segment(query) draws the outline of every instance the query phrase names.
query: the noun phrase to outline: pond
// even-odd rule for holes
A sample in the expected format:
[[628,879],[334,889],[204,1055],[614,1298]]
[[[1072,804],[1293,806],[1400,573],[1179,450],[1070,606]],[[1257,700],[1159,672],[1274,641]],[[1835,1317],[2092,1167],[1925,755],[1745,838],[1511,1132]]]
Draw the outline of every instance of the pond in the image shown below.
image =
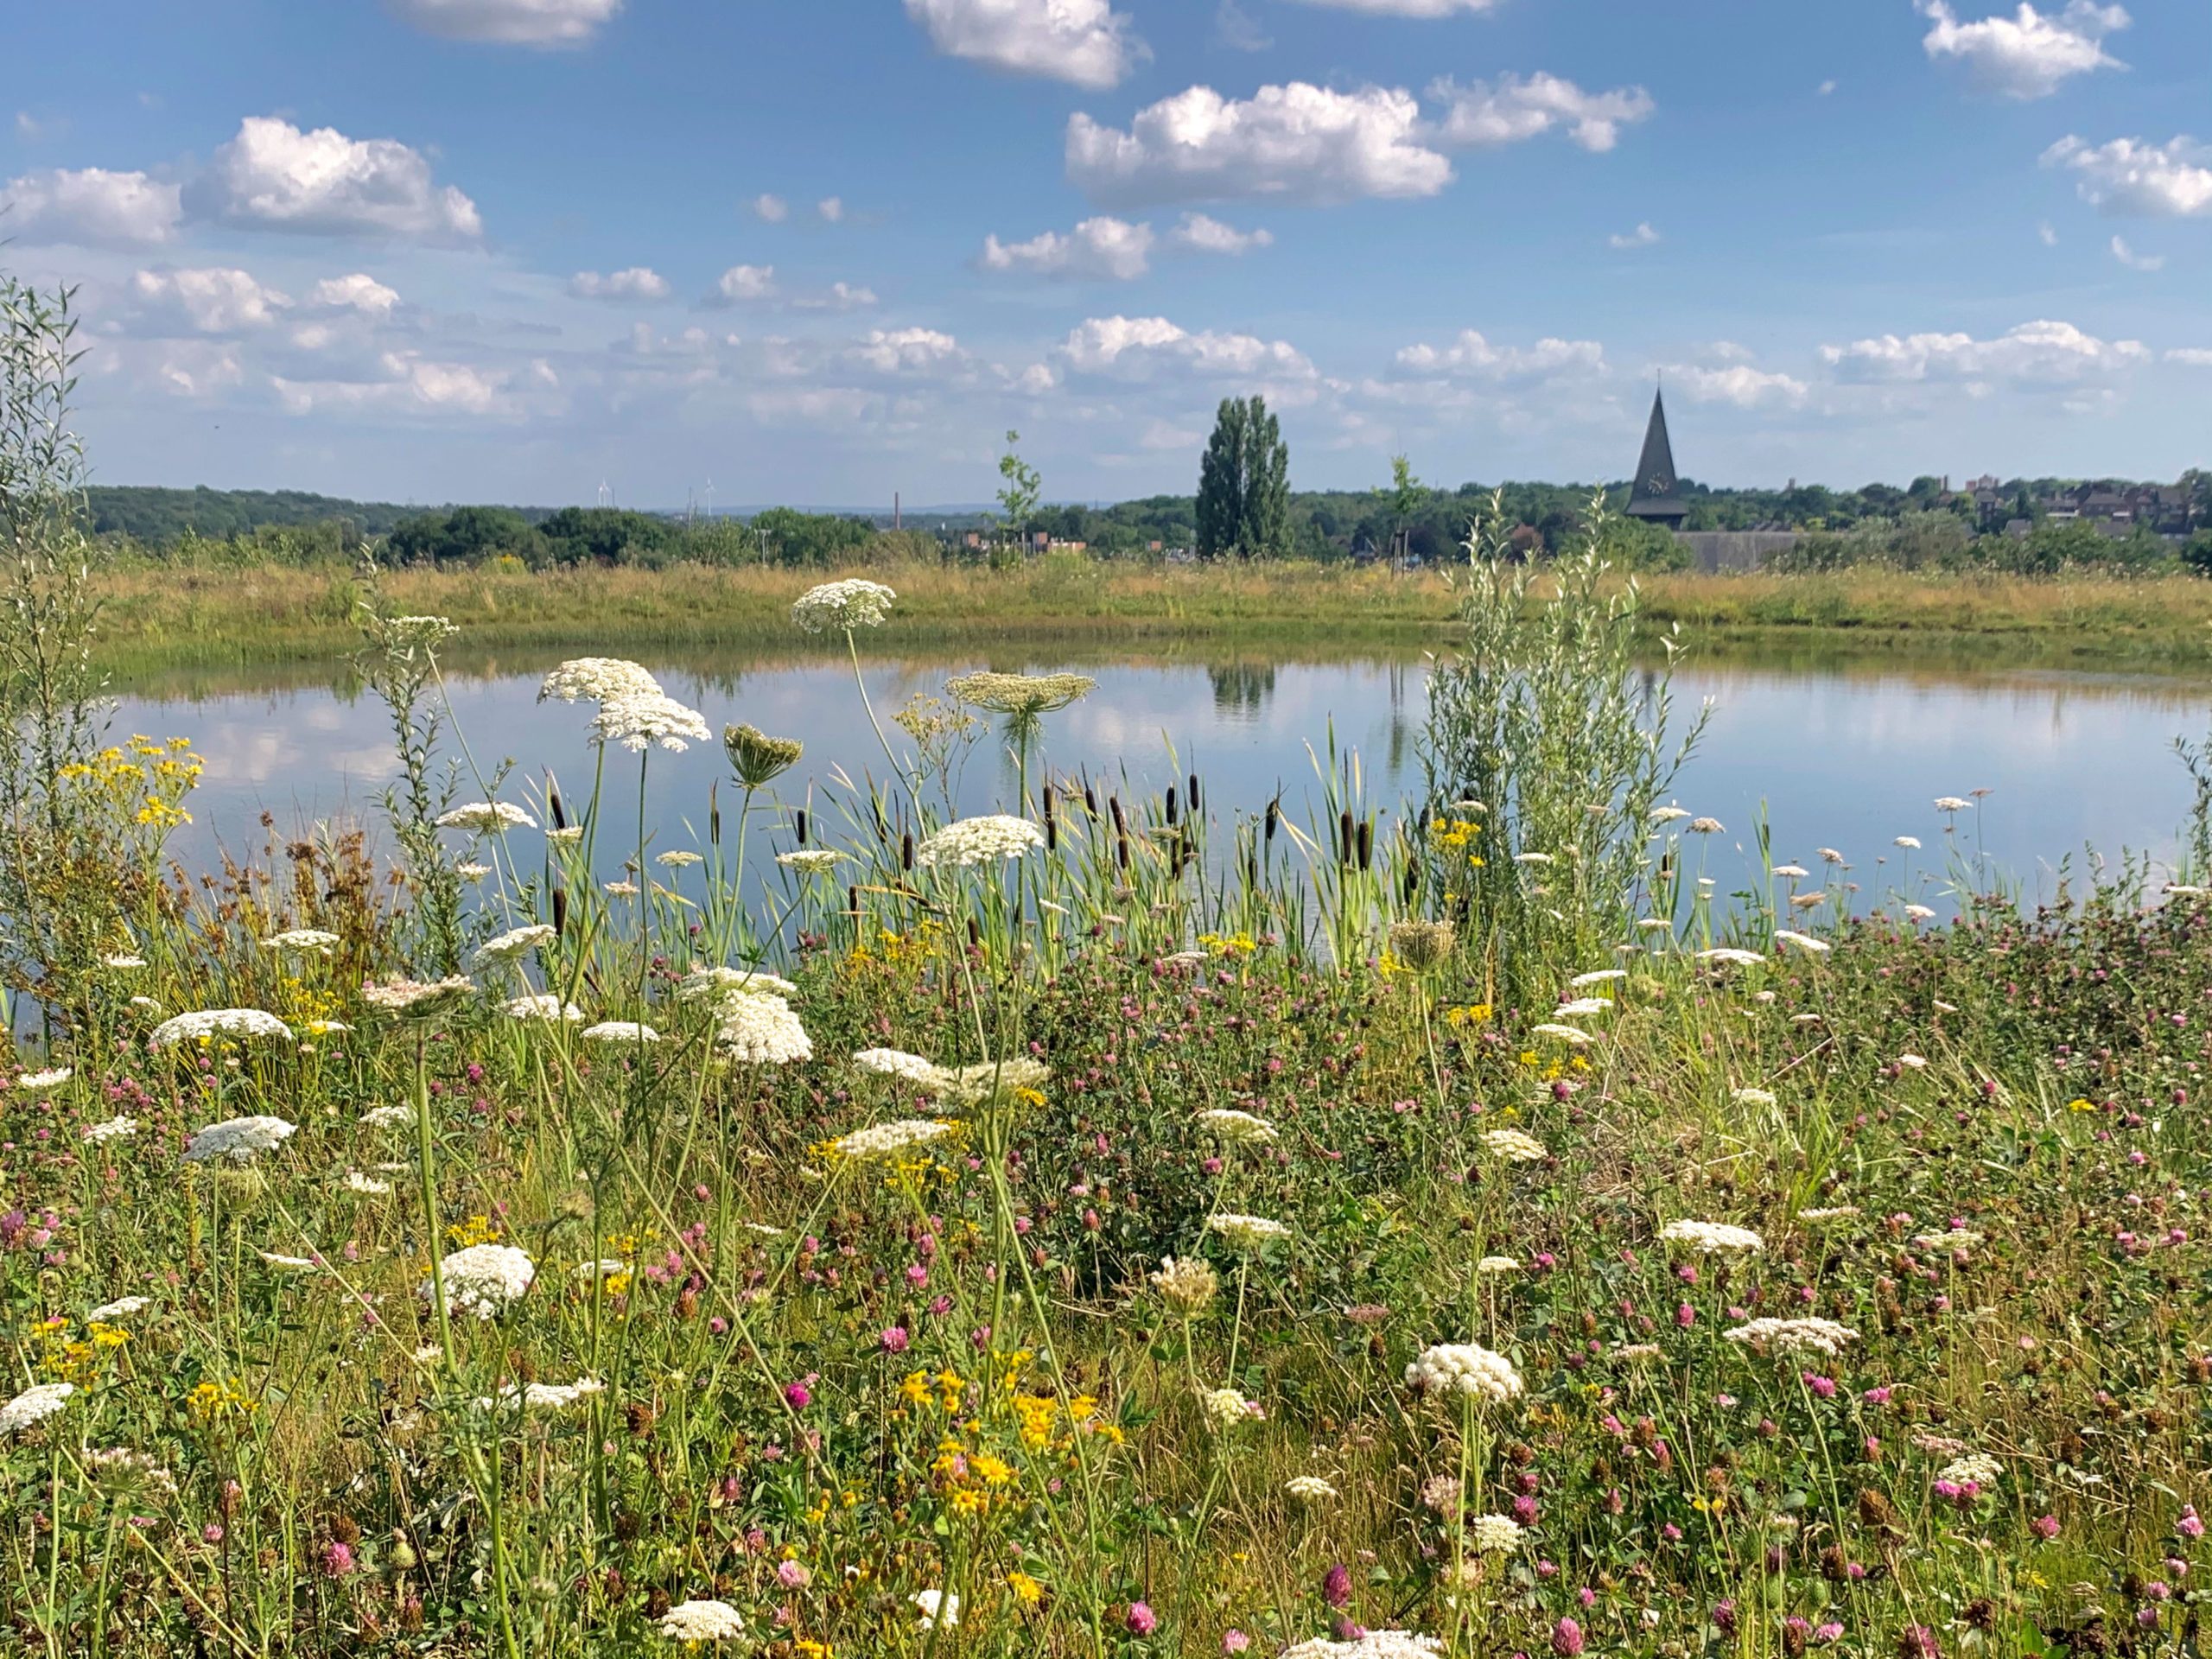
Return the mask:
[[[1713,700],[1713,723],[1675,793],[1685,808],[1724,822],[1705,859],[1724,890],[1758,866],[1755,828],[1766,817],[1775,861],[1817,866],[1819,847],[1842,849],[1867,898],[1897,890],[1942,905],[1947,821],[1931,804],[1937,796],[1972,796],[1977,807],[1958,816],[1958,851],[2009,875],[2030,899],[2055,889],[2059,860],[2132,849],[2171,860],[2190,794],[2171,741],[2205,730],[2212,687],[2205,679],[1944,664],[1810,664],[1752,658],[1678,670],[1678,708]],[[1077,654],[1000,647],[985,653],[862,657],[868,696],[884,722],[914,695],[941,695],[947,675],[981,667],[1038,672],[1070,668],[1097,677],[1095,693],[1047,721],[1043,752],[1054,774],[1126,775],[1135,787],[1157,789],[1197,770],[1214,817],[1257,810],[1279,792],[1295,819],[1319,805],[1328,743],[1357,758],[1370,801],[1394,810],[1421,790],[1418,747],[1427,664],[1418,652],[1283,658],[1190,652],[1087,659]],[[260,844],[264,813],[284,836],[320,822],[380,824],[380,795],[397,771],[385,710],[342,668],[293,669],[150,679],[123,689],[115,730],[192,737],[208,764],[191,827],[174,846],[187,862]],[[805,742],[805,760],[777,787],[786,804],[828,803],[886,763],[843,658],[646,658],[671,695],[702,710],[713,728],[739,720]],[[502,797],[539,808],[549,771],[573,804],[591,786],[588,708],[536,702],[543,659],[457,662],[447,680],[453,710],[478,766],[517,763]],[[694,846],[705,832],[709,785],[728,771],[718,742],[653,756],[648,827],[656,851]],[[1014,798],[1013,763],[994,736],[972,750],[957,791],[963,812],[995,810]],[[636,761],[611,756],[607,847],[634,847]],[[1918,836],[1925,850],[1907,855],[1892,844],[1898,835]]]

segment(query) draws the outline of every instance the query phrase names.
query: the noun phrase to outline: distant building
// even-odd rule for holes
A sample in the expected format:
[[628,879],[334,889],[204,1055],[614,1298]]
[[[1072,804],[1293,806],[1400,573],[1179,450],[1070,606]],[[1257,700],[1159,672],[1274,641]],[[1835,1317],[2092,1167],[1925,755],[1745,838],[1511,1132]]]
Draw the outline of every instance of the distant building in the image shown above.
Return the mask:
[[1646,520],[1670,531],[1679,531],[1688,515],[1688,504],[1681,497],[1661,391],[1656,390],[1626,512],[1629,516]]

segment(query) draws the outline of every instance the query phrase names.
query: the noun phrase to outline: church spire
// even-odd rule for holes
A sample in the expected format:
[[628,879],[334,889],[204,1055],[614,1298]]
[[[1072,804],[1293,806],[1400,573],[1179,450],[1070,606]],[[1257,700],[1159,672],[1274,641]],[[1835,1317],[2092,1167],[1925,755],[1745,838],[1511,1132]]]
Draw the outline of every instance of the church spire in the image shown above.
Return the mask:
[[1662,394],[1656,389],[1643,448],[1632,484],[1627,514],[1657,523],[1669,529],[1678,529],[1688,515],[1688,504],[1681,498]]

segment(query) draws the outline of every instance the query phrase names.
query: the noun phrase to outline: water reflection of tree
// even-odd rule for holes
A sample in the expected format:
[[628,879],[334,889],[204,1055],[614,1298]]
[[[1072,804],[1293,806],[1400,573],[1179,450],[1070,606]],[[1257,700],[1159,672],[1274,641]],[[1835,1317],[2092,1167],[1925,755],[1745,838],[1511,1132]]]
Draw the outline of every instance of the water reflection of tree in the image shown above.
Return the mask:
[[1257,720],[1275,691],[1277,668],[1273,663],[1241,661],[1234,663],[1211,664],[1206,671],[1212,687],[1214,705],[1218,712]]

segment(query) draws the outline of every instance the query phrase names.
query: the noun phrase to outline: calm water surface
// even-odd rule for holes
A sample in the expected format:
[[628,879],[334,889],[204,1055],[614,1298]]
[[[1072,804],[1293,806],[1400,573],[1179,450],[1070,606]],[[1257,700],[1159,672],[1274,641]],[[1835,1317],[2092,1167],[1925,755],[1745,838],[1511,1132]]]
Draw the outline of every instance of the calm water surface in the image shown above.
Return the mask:
[[[2190,794],[2171,741],[2206,728],[2212,682],[2056,671],[1698,665],[1677,672],[1678,706],[1714,702],[1709,734],[1676,791],[1682,805],[1725,822],[1707,867],[1726,884],[1757,863],[1752,832],[1762,811],[1771,824],[1775,861],[1816,865],[1818,846],[1842,849],[1871,892],[1905,882],[1933,897],[1944,830],[1933,798],[1990,791],[1961,822],[1960,838],[2034,893],[2050,891],[2059,858],[2132,848],[2170,857]],[[1205,777],[1213,815],[1259,808],[1280,790],[1294,811],[1321,796],[1313,751],[1357,753],[1371,800],[1391,808],[1421,788],[1416,741],[1424,707],[1426,663],[1416,654],[1290,662],[1192,655],[1093,661],[1020,653],[865,660],[868,695],[885,720],[912,695],[940,694],[946,675],[980,667],[1040,671],[1071,667],[1100,681],[1090,699],[1048,721],[1045,751],[1054,772],[1118,772],[1154,789],[1195,768]],[[193,736],[208,766],[181,855],[256,846],[264,811],[288,833],[316,821],[378,822],[381,793],[396,772],[384,709],[334,670],[287,670],[254,677],[162,679],[124,689],[117,729]],[[713,727],[739,720],[805,741],[806,760],[780,787],[790,802],[816,789],[817,807],[884,761],[843,659],[730,657],[715,661],[646,660],[674,696],[702,709]],[[589,789],[588,709],[534,701],[548,657],[459,666],[448,681],[453,708],[478,764],[518,763],[504,798],[535,803],[549,768],[573,800]],[[657,850],[694,845],[705,829],[707,788],[728,769],[716,743],[652,758],[649,824]],[[976,748],[960,783],[963,811],[989,810],[1012,801],[1013,766],[994,740]],[[611,755],[609,837],[618,848],[635,830],[635,757]],[[1891,840],[1903,833],[1927,844],[1906,868]]]

